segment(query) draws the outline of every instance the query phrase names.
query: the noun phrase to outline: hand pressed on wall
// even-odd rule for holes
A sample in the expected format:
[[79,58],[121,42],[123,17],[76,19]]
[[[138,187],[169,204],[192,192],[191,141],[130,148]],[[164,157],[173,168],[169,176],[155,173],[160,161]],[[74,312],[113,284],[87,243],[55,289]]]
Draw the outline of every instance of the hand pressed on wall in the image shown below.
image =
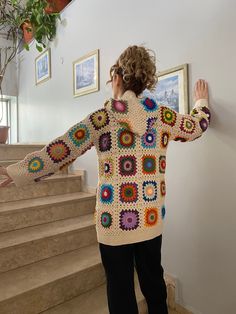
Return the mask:
[[5,168],[1,166],[0,167],[0,175],[6,176],[7,177],[4,181],[0,183],[0,187],[4,187],[8,185],[12,182],[13,182],[13,181],[8,174],[6,168]]
[[194,92],[194,100],[195,102],[200,99],[205,99],[209,100],[208,85],[208,83],[204,80],[200,79],[195,83]]

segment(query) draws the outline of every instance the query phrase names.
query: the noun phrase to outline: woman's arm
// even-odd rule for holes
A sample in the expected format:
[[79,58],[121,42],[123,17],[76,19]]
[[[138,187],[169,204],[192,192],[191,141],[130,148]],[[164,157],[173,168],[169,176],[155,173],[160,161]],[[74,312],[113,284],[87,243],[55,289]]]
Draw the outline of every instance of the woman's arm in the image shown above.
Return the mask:
[[207,83],[203,80],[198,80],[196,84],[195,83],[194,96],[195,104],[193,109],[191,110],[190,114],[181,114],[165,106],[161,106],[161,119],[163,123],[167,127],[169,136],[169,140],[184,142],[192,141],[198,138],[205,132],[209,125],[211,116],[209,108],[208,99],[208,87]]
[[4,174],[8,177],[0,186],[5,186],[13,181],[17,187],[37,182],[41,179],[50,176],[67,165],[71,163],[78,157],[83,154],[94,145],[93,141],[92,130],[90,119],[90,113],[86,118],[74,125],[61,136],[56,138],[47,144],[42,150],[33,152],[26,155],[24,159],[7,167],[6,169],[2,167],[0,169],[0,174]]

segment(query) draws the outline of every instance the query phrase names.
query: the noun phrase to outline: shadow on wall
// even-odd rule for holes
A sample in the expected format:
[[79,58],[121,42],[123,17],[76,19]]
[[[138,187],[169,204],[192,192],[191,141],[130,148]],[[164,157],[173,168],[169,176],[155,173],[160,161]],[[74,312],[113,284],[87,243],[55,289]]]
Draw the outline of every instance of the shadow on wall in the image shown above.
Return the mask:
[[[218,139],[219,139],[229,146],[233,148],[236,148],[236,120],[235,109],[230,105],[226,103],[225,104],[223,99],[222,101],[218,100],[218,102],[214,102],[212,107],[211,108],[211,112],[212,116],[211,121],[211,128],[214,129],[214,133],[215,133]],[[214,108],[217,108],[217,114],[215,113]]]

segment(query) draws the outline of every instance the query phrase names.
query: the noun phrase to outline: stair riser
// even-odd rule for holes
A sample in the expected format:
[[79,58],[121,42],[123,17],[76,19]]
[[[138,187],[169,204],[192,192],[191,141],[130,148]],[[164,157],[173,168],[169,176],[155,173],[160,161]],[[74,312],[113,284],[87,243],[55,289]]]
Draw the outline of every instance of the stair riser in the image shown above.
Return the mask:
[[39,197],[64,194],[69,193],[77,192],[81,191],[81,177],[77,177],[72,179],[70,178],[64,178],[53,180],[44,180],[44,181],[27,185],[21,187],[11,186],[0,189],[0,202],[5,202],[32,198]]
[[41,145],[0,145],[0,160],[20,160],[24,159],[26,155],[35,151],[39,151],[40,150],[45,146]]
[[15,230],[23,228],[42,224],[55,221],[79,216],[95,212],[95,205],[96,201],[95,196],[93,199],[77,200],[72,202],[64,203],[60,203],[56,205],[52,205],[44,207],[28,208],[22,209],[17,212],[15,210],[12,214],[0,213],[0,233],[3,232]]
[[29,242],[25,244],[4,249],[0,249],[0,273],[8,271],[19,267],[39,261],[47,258],[61,254],[93,244],[97,241],[96,237],[96,233],[95,226],[93,225],[84,229],[76,230],[53,236],[49,238],[43,238],[39,240]]
[[51,307],[69,300],[76,296],[77,296],[104,283],[105,283],[105,276],[104,269],[101,263],[96,265],[81,272],[66,277],[43,286],[17,296],[0,303],[0,314],[37,314]]

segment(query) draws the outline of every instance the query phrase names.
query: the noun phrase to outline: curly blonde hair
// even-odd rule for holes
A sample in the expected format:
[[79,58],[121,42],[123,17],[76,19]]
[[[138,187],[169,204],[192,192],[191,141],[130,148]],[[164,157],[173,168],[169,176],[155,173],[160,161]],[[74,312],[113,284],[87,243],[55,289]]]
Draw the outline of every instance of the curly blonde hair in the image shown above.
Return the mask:
[[124,90],[132,90],[137,96],[141,94],[145,89],[151,90],[151,91],[155,88],[158,78],[156,72],[156,60],[154,51],[153,51],[142,46],[129,46],[120,56],[114,65],[110,69],[110,76],[111,80],[108,81],[108,83],[112,81],[113,74],[118,74],[122,76]]

